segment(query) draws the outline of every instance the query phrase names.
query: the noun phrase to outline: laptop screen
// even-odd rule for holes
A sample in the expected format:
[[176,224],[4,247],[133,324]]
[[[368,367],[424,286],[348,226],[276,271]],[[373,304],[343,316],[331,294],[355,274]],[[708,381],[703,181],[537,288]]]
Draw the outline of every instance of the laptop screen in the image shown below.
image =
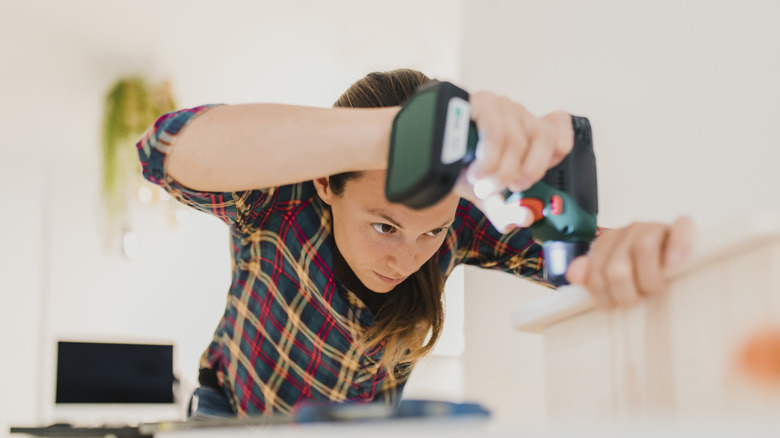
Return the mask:
[[174,403],[173,345],[82,342],[59,341],[57,351],[56,395],[55,400],[57,404],[77,403]]

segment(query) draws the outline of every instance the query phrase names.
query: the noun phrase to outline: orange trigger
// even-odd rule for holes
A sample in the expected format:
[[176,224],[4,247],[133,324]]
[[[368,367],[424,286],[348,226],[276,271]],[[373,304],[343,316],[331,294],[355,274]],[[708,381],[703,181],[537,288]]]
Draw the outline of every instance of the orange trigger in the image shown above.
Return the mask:
[[536,222],[540,220],[544,217],[543,214],[544,204],[540,199],[534,198],[523,198],[519,200],[519,205],[526,208],[530,210],[533,216],[533,222]]

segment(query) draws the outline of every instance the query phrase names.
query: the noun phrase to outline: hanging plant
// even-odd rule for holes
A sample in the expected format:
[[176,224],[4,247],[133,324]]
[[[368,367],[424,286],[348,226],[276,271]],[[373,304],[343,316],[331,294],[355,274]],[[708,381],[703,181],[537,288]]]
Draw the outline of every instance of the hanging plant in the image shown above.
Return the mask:
[[111,88],[105,97],[102,137],[102,193],[111,229],[115,229],[116,222],[127,212],[128,193],[140,178],[141,171],[135,145],[144,132],[160,115],[175,110],[176,106],[170,90],[170,85],[167,81],[156,87],[150,87],[142,77],[119,79]]

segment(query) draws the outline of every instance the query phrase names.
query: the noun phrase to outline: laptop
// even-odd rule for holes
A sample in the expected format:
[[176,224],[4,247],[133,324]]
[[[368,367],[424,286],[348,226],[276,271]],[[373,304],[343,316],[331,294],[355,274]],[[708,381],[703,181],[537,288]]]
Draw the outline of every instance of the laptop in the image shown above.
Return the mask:
[[101,342],[62,340],[57,342],[56,355],[56,372],[53,411],[46,417],[53,420],[43,427],[12,427],[10,432],[41,436],[104,436],[109,434],[119,437],[148,436],[138,432],[137,426],[142,423],[182,417],[182,408],[176,397],[177,380],[174,371],[174,345],[162,343]]

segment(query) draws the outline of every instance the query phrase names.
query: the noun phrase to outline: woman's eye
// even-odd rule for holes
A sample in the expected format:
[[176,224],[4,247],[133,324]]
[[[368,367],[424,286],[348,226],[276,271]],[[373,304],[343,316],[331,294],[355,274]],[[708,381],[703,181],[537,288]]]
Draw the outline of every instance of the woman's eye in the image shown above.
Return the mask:
[[387,234],[391,233],[394,229],[394,227],[390,225],[382,223],[374,223],[372,225],[377,232],[381,234]]
[[438,228],[434,230],[427,232],[426,235],[433,237],[435,237],[439,235],[445,229],[443,226],[442,228]]

